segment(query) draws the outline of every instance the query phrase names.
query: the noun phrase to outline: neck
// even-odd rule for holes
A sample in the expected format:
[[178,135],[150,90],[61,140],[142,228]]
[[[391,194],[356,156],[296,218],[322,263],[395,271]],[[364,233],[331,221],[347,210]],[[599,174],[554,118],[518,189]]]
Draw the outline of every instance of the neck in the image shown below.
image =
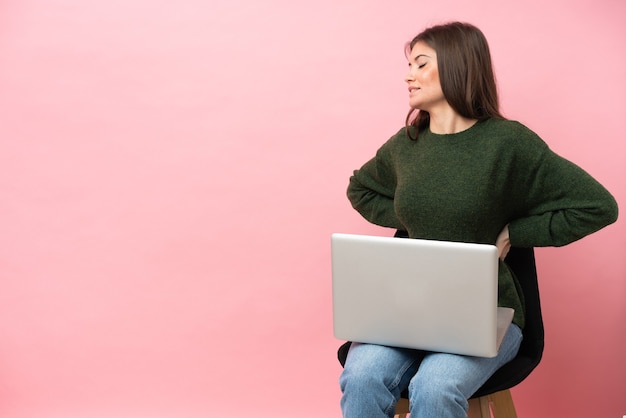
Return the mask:
[[450,108],[437,112],[430,112],[430,123],[429,125],[430,131],[436,134],[452,134],[461,132],[468,129],[475,124],[478,120],[463,117]]

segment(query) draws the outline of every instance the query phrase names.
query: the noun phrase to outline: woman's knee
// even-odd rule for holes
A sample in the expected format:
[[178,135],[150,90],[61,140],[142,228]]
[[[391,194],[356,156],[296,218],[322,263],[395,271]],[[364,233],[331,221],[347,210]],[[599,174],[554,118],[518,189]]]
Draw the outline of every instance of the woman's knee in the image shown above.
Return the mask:
[[342,392],[346,392],[346,390],[355,389],[361,391],[373,390],[384,387],[383,378],[381,374],[370,365],[366,364],[363,362],[347,362],[346,366],[340,376],[339,382]]
[[410,401],[415,408],[423,408],[429,410],[442,410],[442,411],[459,408],[467,410],[468,406],[468,402],[460,387],[459,382],[450,379],[431,377],[425,380],[418,372],[411,381],[408,388]]
[[403,376],[411,367],[415,360],[402,350],[386,347],[362,344],[355,345],[350,350],[343,372],[340,377],[340,385],[342,390],[348,386],[372,390],[385,390],[394,391],[400,383]]

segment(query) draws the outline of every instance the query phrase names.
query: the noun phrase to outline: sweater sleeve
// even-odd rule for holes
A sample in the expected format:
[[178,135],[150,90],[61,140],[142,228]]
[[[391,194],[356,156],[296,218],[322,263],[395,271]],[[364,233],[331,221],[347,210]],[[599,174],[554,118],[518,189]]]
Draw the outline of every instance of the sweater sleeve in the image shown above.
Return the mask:
[[543,144],[542,152],[529,165],[528,176],[524,181],[527,186],[516,187],[519,196],[513,199],[525,210],[518,217],[509,223],[509,230],[511,245],[521,247],[562,246],[582,238],[616,221],[618,214],[617,201],[603,186],[578,166],[556,154]]
[[396,184],[396,178],[388,142],[381,147],[373,158],[362,166],[359,170],[355,170],[349,181],[347,195],[354,209],[358,211],[367,221],[381,226],[402,229],[402,225],[397,218],[394,209],[394,199]]

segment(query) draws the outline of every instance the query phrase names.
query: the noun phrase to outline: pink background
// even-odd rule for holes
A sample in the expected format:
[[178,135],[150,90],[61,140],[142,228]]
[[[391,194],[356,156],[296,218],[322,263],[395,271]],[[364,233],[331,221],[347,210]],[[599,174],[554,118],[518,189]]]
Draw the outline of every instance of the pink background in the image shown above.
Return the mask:
[[[0,414],[5,418],[165,417],[261,416],[339,417],[338,366],[331,323],[329,237],[332,232],[391,234],[364,222],[344,198],[348,176],[403,124],[407,106],[403,44],[425,26],[457,18],[481,26],[490,41],[506,115],[533,128],[558,152],[585,168],[612,191],[623,209],[626,205],[625,155],[626,85],[626,3],[620,0],[533,0],[514,3],[497,0],[381,1],[195,0],[172,1],[137,0],[3,0],[0,7]],[[622,218],[614,225],[566,248],[537,250],[547,337],[545,358],[533,375],[512,391],[520,417],[620,417],[626,413],[626,256],[626,224]]]

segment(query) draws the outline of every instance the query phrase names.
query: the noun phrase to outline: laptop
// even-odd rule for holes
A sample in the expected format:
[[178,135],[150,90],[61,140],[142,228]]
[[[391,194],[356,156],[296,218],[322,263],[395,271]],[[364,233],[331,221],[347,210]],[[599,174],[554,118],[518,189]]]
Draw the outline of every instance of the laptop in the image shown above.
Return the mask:
[[497,307],[498,283],[498,250],[494,245],[334,233],[331,237],[333,315],[334,336],[343,340],[484,357],[495,357],[513,317],[513,309]]

